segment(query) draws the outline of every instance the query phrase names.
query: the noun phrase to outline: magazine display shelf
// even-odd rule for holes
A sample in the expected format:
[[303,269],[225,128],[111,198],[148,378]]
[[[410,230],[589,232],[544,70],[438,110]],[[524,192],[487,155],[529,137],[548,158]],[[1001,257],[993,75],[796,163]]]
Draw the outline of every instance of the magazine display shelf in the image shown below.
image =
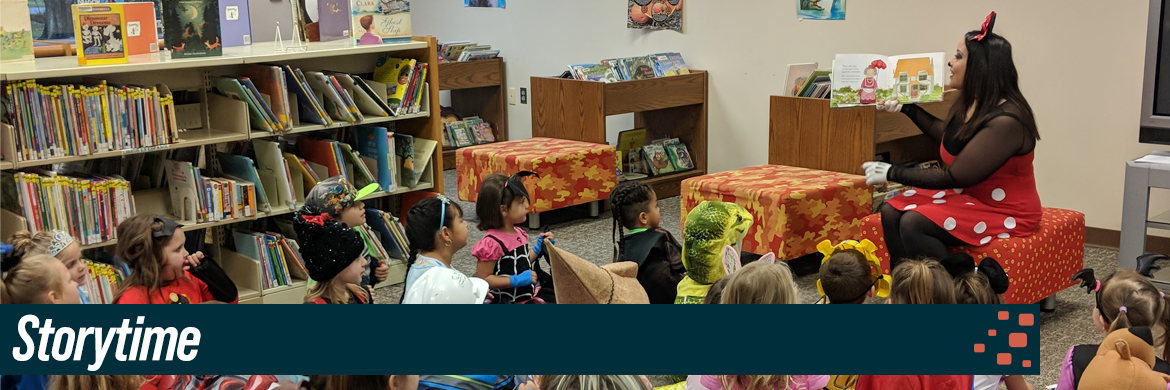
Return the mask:
[[[165,84],[173,91],[197,91],[199,128],[180,132],[178,143],[132,150],[119,150],[94,154],[19,161],[15,151],[15,128],[8,125],[0,126],[0,149],[3,153],[0,169],[8,170],[158,151],[264,138],[273,139],[280,134],[251,130],[246,103],[219,96],[211,91],[212,76],[239,74],[242,64],[263,63],[280,63],[307,70],[323,70],[356,73],[370,73],[379,57],[387,53],[400,58],[412,58],[431,64],[437,64],[437,43],[433,37],[414,37],[412,43],[354,46],[348,40],[310,43],[306,52],[277,53],[273,42],[257,43],[250,46],[226,48],[222,57],[173,60],[162,60],[158,54],[132,56],[129,64],[97,66],[79,66],[75,57],[55,57],[4,65],[0,80],[13,81],[35,79],[41,83],[77,83],[92,79],[106,80],[114,84],[148,85]],[[440,117],[432,114],[431,107],[438,107],[438,76],[433,71],[427,75],[421,113],[400,116],[368,118],[360,123],[396,122],[396,132],[438,141],[442,135]],[[444,169],[440,151],[436,149],[417,186],[390,192],[378,191],[365,199],[371,199],[399,195],[414,191],[443,192],[443,181],[437,176]],[[168,191],[164,189],[134,191],[132,195],[137,212],[172,216]],[[292,213],[296,208],[272,205],[272,210],[251,216],[212,222],[179,221],[187,232]],[[28,224],[23,215],[0,209],[0,236],[6,237],[16,231],[27,229]],[[354,123],[343,122],[328,126],[312,125],[295,126],[289,134],[348,126]],[[118,243],[116,239],[81,247],[87,249],[110,247]],[[405,273],[392,273],[390,282],[402,282]],[[209,245],[210,252],[221,252],[217,245]],[[241,301],[246,289],[241,287]],[[304,283],[299,296],[303,297]]]
[[[439,91],[450,91],[452,107],[461,117],[478,116],[491,125],[496,141],[507,141],[507,95],[505,77],[505,64],[502,58],[484,60],[440,63],[438,67]],[[443,150],[443,166],[447,169],[455,169],[457,148],[451,147]]]
[[[877,154],[889,153],[891,163],[913,160],[924,161],[938,159],[938,144],[922,133],[905,114],[879,111],[874,107],[830,108],[830,100],[784,96],[770,96],[769,164],[792,166],[863,175],[862,163],[874,160]],[[923,103],[919,106],[939,118],[945,118],[958,95],[954,90],[944,93],[944,102]]]
[[606,145],[606,116],[633,113],[635,121],[634,128],[647,128],[647,140],[663,138],[677,138],[688,147],[695,169],[650,177],[640,180],[651,186],[660,198],[680,195],[682,180],[705,174],[707,167],[707,152],[708,72],[693,70],[691,74],[640,80],[607,83],[548,77],[532,77],[532,136],[567,139]]

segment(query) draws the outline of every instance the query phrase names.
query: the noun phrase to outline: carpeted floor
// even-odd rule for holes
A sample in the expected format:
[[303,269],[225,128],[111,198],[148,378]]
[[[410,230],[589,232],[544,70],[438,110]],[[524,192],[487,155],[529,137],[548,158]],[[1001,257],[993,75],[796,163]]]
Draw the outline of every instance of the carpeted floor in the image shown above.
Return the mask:
[[[1027,381],[1037,390],[1056,383],[1062,361],[1070,345],[1099,342],[1103,336],[1091,325],[1091,313],[1094,306],[1093,297],[1081,290],[1071,288],[1057,294],[1057,310],[1052,313],[1042,313],[1039,320],[1041,328],[1041,375],[1027,377]],[[572,253],[601,265],[611,262],[613,255],[612,222],[610,214],[604,211],[599,218],[589,218],[585,210],[570,210],[560,213],[549,213],[541,217],[551,224],[550,229],[556,236],[558,246]],[[468,275],[473,275],[475,270],[474,258],[470,254],[470,247],[483,238],[483,232],[475,228],[474,203],[458,201],[469,223],[469,245],[455,255],[453,262],[455,268]],[[1085,267],[1104,271],[1097,274],[1107,276],[1118,264],[1116,250],[1088,247],[1085,256]],[[660,199],[661,225],[681,238],[680,206],[679,197]],[[815,285],[817,277],[814,273],[797,279],[802,302],[813,303],[819,298]],[[397,303],[402,292],[402,284],[383,288],[377,291],[376,303]],[[447,171],[445,182],[447,196],[454,200],[458,199],[456,191],[457,185],[454,171]],[[650,376],[651,380],[657,385],[665,385],[668,380],[663,376]],[[870,303],[879,303],[879,299],[871,299]]]

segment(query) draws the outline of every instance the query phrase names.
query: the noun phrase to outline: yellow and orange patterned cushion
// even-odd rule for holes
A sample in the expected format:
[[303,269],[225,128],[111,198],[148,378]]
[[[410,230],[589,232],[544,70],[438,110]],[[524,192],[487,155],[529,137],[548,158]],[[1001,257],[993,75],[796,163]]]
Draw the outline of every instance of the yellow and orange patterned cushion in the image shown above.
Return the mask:
[[827,239],[837,242],[855,238],[860,231],[861,219],[872,212],[872,193],[863,176],[778,165],[763,165],[691,178],[682,182],[682,207],[684,220],[687,212],[705,200],[716,200],[736,203],[746,208],[757,220],[744,239],[743,250],[755,253],[774,252],[780,259],[792,259],[815,252],[817,243]]
[[541,178],[528,177],[523,180],[531,198],[531,212],[536,213],[607,199],[611,190],[617,185],[615,148],[609,145],[550,138],[533,138],[523,140],[505,141],[459,149],[457,155],[458,193],[461,200],[474,202],[477,198],[480,185],[483,179],[494,173],[512,174],[524,170],[536,172]]
[[[1010,277],[1010,285],[1004,296],[1007,304],[1029,304],[1038,302],[1074,284],[1069,278],[1083,267],[1085,235],[1085,215],[1079,212],[1054,208],[1044,208],[1039,230],[1031,236],[996,239],[986,245],[978,247],[965,246],[952,248],[952,252],[966,252],[978,261],[988,257],[996,258]],[[878,246],[877,255],[882,261],[884,271],[889,272],[889,254],[884,240],[880,213],[865,218],[862,233],[857,239],[868,239]]]

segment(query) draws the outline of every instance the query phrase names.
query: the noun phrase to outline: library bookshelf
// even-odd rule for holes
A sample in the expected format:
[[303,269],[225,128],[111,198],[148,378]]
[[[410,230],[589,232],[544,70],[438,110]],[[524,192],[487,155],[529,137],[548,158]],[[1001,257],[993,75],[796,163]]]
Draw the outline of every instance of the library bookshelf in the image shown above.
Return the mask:
[[[389,117],[368,117],[358,123],[341,122],[326,126],[299,123],[294,115],[294,130],[279,134],[250,129],[246,103],[213,94],[210,81],[213,76],[240,74],[243,64],[287,64],[299,69],[333,71],[358,74],[371,73],[381,55],[415,59],[428,64],[437,64],[437,44],[434,37],[415,37],[407,43],[364,46],[354,46],[350,40],[308,43],[305,51],[279,51],[275,42],[256,43],[249,46],[225,48],[221,57],[169,60],[154,54],[132,56],[128,64],[100,66],[79,66],[75,57],[51,57],[4,65],[0,77],[4,83],[35,79],[39,84],[81,83],[93,80],[104,80],[112,84],[145,85],[166,84],[171,91],[192,91],[198,98],[198,104],[176,106],[181,129],[179,142],[147,148],[23,161],[16,152],[16,129],[6,124],[0,126],[0,170],[18,170],[28,168],[49,169],[52,164],[84,161],[165,150],[204,147],[206,152],[214,152],[231,143],[259,139],[278,140],[281,135],[303,133],[362,124],[395,123],[395,132],[440,141],[442,126],[437,110],[439,81],[437,72],[427,72],[420,113]],[[134,191],[132,197],[137,212],[156,214],[174,218],[184,225],[184,230],[221,229],[210,235],[205,250],[225,268],[241,292],[241,303],[300,303],[305,291],[305,281],[266,290],[251,282],[258,281],[259,263],[253,260],[241,261],[240,256],[223,247],[225,232],[231,225],[296,212],[294,207],[273,205],[271,210],[253,216],[210,222],[180,221],[171,211],[169,193],[165,188]],[[443,192],[443,152],[436,148],[417,186],[392,192],[378,191],[363,200],[387,198],[415,191]],[[31,227],[23,216],[6,208],[0,211],[0,238]],[[405,264],[392,264],[391,278],[385,284],[400,282],[405,278]],[[84,245],[83,249],[111,250],[117,239]],[[212,166],[202,166],[217,174]]]
[[[478,116],[491,125],[496,141],[507,141],[507,116],[505,70],[505,64],[502,58],[484,60],[440,63],[438,67],[439,91],[449,91],[453,110],[461,117]],[[455,169],[457,147],[450,147],[443,151],[444,169]]]

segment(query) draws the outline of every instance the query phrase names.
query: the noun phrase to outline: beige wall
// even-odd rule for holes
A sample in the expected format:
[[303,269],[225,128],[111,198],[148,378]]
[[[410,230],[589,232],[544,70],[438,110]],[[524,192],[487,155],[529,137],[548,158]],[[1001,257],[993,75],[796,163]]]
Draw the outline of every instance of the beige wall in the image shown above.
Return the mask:
[[[509,86],[528,87],[530,75],[558,75],[569,64],[670,51],[681,52],[692,68],[710,70],[709,164],[714,172],[767,163],[768,96],[782,92],[787,64],[816,61],[827,68],[836,53],[863,53],[902,54],[932,51],[953,52],[964,31],[978,28],[989,10],[999,12],[996,31],[1012,41],[1023,91],[1035,109],[1043,138],[1037,150],[1036,169],[1040,194],[1045,205],[1084,211],[1092,227],[1119,229],[1124,162],[1159,147],[1137,143],[1148,1],[1142,0],[1099,1],[1077,0],[1007,0],[985,1],[931,0],[848,0],[846,21],[798,21],[795,17],[795,0],[685,0],[685,33],[636,31],[625,28],[625,0],[511,0],[507,9],[464,9],[461,0],[414,0],[412,6],[415,34],[436,35],[440,41],[471,40],[492,45],[507,58]],[[528,105],[516,105],[509,108],[511,138],[528,138],[531,133],[531,112]],[[611,136],[633,125],[628,118],[612,118],[608,126]],[[1159,197],[1163,209],[1170,209],[1170,197]]]

